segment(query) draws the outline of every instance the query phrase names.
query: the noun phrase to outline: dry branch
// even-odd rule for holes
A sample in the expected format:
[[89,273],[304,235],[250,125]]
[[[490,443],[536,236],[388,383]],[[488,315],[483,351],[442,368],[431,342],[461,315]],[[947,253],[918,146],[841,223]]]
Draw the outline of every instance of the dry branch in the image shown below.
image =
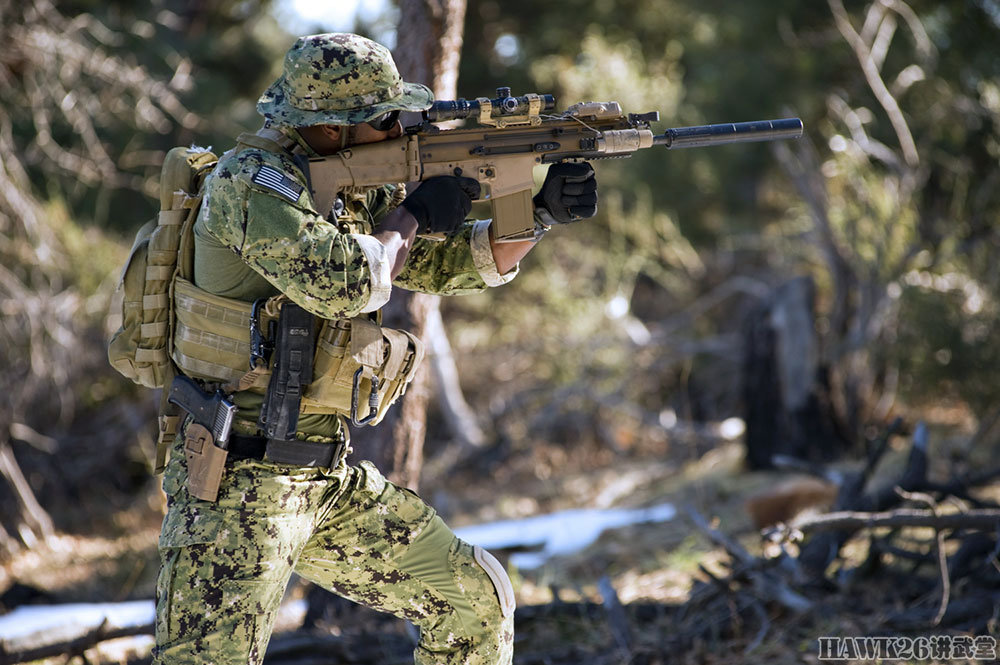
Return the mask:
[[763,568],[769,563],[752,556],[738,543],[716,529],[712,528],[704,518],[694,508],[688,507],[687,514],[692,523],[715,544],[723,548],[744,569],[744,573],[752,582],[755,595],[762,600],[771,601],[794,613],[805,612],[812,608],[812,602],[789,586],[787,582],[778,575]]
[[632,646],[633,641],[629,622],[619,598],[608,576],[602,576],[598,582],[598,589],[602,597],[605,610],[612,635],[626,662],[631,660]]
[[855,29],[851,23],[846,10],[840,0],[828,0],[832,12],[839,30],[854,52],[870,88],[885,111],[895,131],[907,164],[915,168],[919,163],[919,154],[908,125],[897,102],[882,79],[880,69],[869,47]]
[[695,526],[712,542],[723,549],[742,566],[749,566],[753,564],[754,558],[744,547],[710,525],[706,519],[692,507],[688,506],[686,512],[688,517]]
[[[937,527],[935,537],[935,548],[941,579],[941,603],[932,625],[938,626],[946,612],[951,593],[951,580],[949,574],[947,556],[945,552],[945,538],[941,529]],[[926,504],[935,516],[939,516],[938,505],[931,495],[921,492],[905,492],[897,487],[897,491],[905,500],[922,502]]]
[[[876,512],[895,507],[902,499],[897,492],[898,487],[909,492],[923,489],[926,482],[928,434],[926,426],[922,423],[917,426],[906,468],[899,478],[869,493],[864,492],[868,480],[884,450],[889,436],[898,424],[894,422],[881,442],[875,446],[863,472],[849,475],[842,486],[835,505],[836,511]],[[809,540],[802,549],[799,559],[804,568],[817,576],[822,576],[830,562],[836,558],[841,548],[854,531],[846,529],[830,529]]]
[[[32,530],[36,536],[44,540],[52,536],[55,531],[51,517],[38,502],[28,482],[24,476],[9,444],[5,442],[0,444],[0,473],[7,481],[14,490],[21,508],[21,518],[26,526]],[[29,547],[34,543],[25,542]],[[26,536],[22,530],[22,540]]]
[[80,636],[51,643],[11,650],[0,640],[0,665],[14,665],[18,663],[25,663],[58,656],[66,656],[70,658],[81,655],[87,650],[103,642],[124,637],[153,634],[153,624],[116,628],[109,628],[106,619],[102,624],[90,631]]
[[463,446],[471,448],[481,448],[486,444],[487,438],[480,425],[475,413],[465,399],[459,378],[459,373],[439,308],[431,308],[428,312],[426,324],[429,341],[429,360],[437,382],[439,406],[451,432]]
[[960,513],[936,514],[932,510],[898,509],[897,510],[877,512],[862,512],[842,511],[804,518],[796,521],[793,526],[804,533],[827,531],[854,531],[866,528],[891,527],[924,527],[938,529],[996,529],[1000,522],[1000,509],[979,509]]
[[[988,619],[993,616],[1000,601],[1000,593],[994,592],[976,593],[970,596],[956,599],[951,602],[941,622],[942,626],[953,626],[964,624],[973,628],[973,632],[986,631]],[[938,608],[930,607],[917,607],[904,610],[887,617],[886,626],[896,630],[925,630],[934,619]]]

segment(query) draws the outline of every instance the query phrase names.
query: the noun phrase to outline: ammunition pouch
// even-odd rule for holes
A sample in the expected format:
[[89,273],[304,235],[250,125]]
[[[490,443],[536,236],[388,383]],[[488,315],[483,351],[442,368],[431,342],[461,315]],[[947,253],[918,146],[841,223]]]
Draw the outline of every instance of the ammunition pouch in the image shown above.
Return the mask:
[[[313,381],[303,395],[302,413],[334,413],[350,417],[355,425],[380,423],[391,404],[401,396],[412,379],[423,356],[423,344],[409,332],[382,327],[363,316],[348,320],[329,321],[320,329],[317,339]],[[359,410],[359,402],[367,403],[367,410]]]
[[[353,414],[356,423],[375,424],[381,421],[392,404],[403,395],[423,356],[423,344],[409,332],[382,327],[363,315],[352,319],[319,321],[312,361],[312,381],[302,389],[299,414],[334,414],[349,417]],[[174,332],[171,347],[171,358],[186,375],[208,381],[225,383],[264,394],[270,381],[275,359],[281,356],[281,350],[276,348],[270,365],[248,373],[248,361],[251,351],[250,323],[253,307],[251,303],[210,294],[178,275],[173,284]],[[271,301],[275,306],[261,308],[259,329],[266,331],[289,301],[277,297]]]

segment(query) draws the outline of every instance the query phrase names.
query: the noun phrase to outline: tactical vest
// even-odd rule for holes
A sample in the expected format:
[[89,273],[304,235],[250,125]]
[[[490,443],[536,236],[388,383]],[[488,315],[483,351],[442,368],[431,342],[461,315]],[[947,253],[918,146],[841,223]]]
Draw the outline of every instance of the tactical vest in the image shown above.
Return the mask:
[[[201,191],[194,194],[181,191],[169,197],[161,196],[161,212],[156,223],[150,222],[139,231],[119,285],[124,290],[123,327],[114,336],[108,348],[114,367],[132,380],[149,387],[168,386],[175,372],[222,386],[226,391],[247,390],[263,394],[267,389],[273,364],[252,361],[251,323],[264,335],[276,324],[286,297],[279,295],[257,304],[215,295],[193,284],[194,226],[201,200]],[[357,424],[378,424],[412,379],[424,354],[422,342],[409,332],[382,327],[365,314],[351,319],[337,320],[318,319],[312,379],[302,392],[300,412],[304,414],[333,414],[351,418]],[[162,401],[156,471],[162,471],[167,447],[178,429],[180,417],[172,405]],[[291,139],[274,130],[264,129],[255,134],[241,134],[237,144],[273,152],[288,151]],[[163,174],[166,183],[167,164],[182,155],[183,147],[170,152]],[[157,237],[166,239],[166,252],[154,252]],[[201,188],[204,172],[194,179],[194,189]],[[186,165],[195,168],[188,149]]]
[[[300,412],[304,414],[336,414],[356,418],[363,416],[367,425],[381,421],[390,405],[403,394],[423,356],[423,344],[409,332],[382,327],[365,315],[345,320],[319,320],[313,364],[313,379],[303,391]],[[174,328],[170,353],[175,365],[187,376],[224,385],[231,390],[249,390],[264,393],[270,379],[271,367],[250,368],[252,304],[212,294],[196,286],[188,279],[179,276],[174,280],[173,293]],[[266,332],[276,320],[285,297],[277,295],[259,309],[257,325]],[[358,403],[379,405],[375,414],[359,411]],[[373,377],[377,399],[372,395]]]

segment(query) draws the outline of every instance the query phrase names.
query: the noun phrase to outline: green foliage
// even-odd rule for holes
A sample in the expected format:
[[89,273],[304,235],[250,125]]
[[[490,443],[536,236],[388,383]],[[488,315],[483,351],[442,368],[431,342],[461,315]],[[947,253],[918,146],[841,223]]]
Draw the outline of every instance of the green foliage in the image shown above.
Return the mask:
[[[806,271],[816,278],[823,354],[848,402],[892,403],[893,377],[899,376],[900,396],[910,403],[933,399],[937,388],[959,396],[980,412],[991,405],[993,390],[964,390],[961,386],[987,386],[1000,361],[988,349],[993,334],[987,320],[1000,294],[994,261],[1000,242],[995,222],[1000,212],[1000,60],[996,56],[998,22],[986,3],[849,4],[846,20],[861,37],[914,142],[919,163],[910,163],[904,138],[835,18],[840,3],[725,3],[718,0],[677,0],[549,3],[483,0],[469,3],[459,93],[469,98],[508,84],[517,92],[553,92],[562,108],[581,99],[616,99],[629,111],[660,110],[664,127],[796,115],[805,119],[807,138],[777,151],[751,145],[684,151],[644,150],[630,159],[599,162],[600,214],[592,223],[552,233],[526,262],[522,275],[510,287],[487,296],[498,308],[448,304],[463,321],[482,316],[493,322],[505,358],[532,351],[520,365],[538,373],[537,383],[518,373],[523,383],[540,386],[554,380],[600,384],[605,396],[626,394],[653,411],[679,399],[677,379],[714,387],[722,359],[701,353],[677,366],[670,347],[734,332],[749,304],[769,286]],[[956,305],[949,293],[931,289],[917,297],[905,279],[916,271],[934,276],[953,274],[975,287],[983,306],[975,313]],[[653,336],[655,350],[634,342],[625,331],[634,314]],[[717,416],[732,403],[738,369],[729,364],[728,386],[715,393]],[[624,320],[610,317],[608,305],[620,296],[628,306]],[[735,283],[752,295],[714,299]],[[933,354],[950,348],[951,360],[943,365]],[[485,333],[475,352],[489,354]]]
[[891,345],[884,347],[889,362],[898,365],[901,381],[900,391],[903,398],[912,403],[934,404],[946,400],[967,403],[975,413],[985,413],[994,408],[1000,399],[1000,390],[995,379],[994,370],[1000,366],[1000,332],[997,303],[977,284],[960,273],[934,275],[924,271],[915,271],[907,276],[906,286],[902,291],[900,306],[906,313]]

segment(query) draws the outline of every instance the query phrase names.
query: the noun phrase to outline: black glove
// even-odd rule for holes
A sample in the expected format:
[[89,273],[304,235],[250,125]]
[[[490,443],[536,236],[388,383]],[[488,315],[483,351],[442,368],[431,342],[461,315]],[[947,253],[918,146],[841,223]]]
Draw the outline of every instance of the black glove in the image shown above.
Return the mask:
[[550,167],[541,189],[532,200],[536,208],[547,210],[552,221],[544,220],[547,224],[552,222],[562,224],[570,223],[595,216],[597,209],[597,181],[592,167],[588,162],[576,163],[555,163]]
[[418,222],[418,234],[439,233],[449,233],[455,231],[465,220],[471,209],[472,199],[479,197],[481,185],[474,179],[465,177],[447,176],[436,176],[426,180],[412,193],[405,198],[401,204]]

